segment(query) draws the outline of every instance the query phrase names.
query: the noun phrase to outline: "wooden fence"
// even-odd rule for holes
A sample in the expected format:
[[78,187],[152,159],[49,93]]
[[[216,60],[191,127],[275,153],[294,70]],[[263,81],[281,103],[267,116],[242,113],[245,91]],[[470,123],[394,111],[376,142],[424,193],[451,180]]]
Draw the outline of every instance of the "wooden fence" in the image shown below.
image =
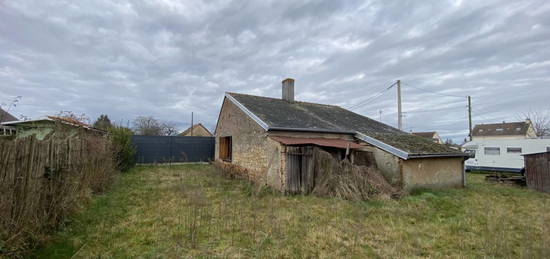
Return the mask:
[[27,250],[40,242],[46,234],[56,228],[66,215],[75,209],[95,191],[101,191],[114,175],[114,165],[111,147],[108,140],[104,137],[79,135],[71,137],[53,137],[40,141],[32,137],[13,140],[0,140],[0,257],[4,255],[9,257],[20,256]]
[[529,188],[544,192],[550,192],[550,152],[546,152],[544,153],[540,153],[524,155],[525,161],[525,167],[526,183]]

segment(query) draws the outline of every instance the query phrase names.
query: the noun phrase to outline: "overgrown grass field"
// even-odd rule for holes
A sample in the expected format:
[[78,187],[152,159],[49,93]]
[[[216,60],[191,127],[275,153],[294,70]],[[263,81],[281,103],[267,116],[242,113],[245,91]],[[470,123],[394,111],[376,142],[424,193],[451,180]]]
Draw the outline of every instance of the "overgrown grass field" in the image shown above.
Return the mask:
[[35,256],[40,258],[139,257],[275,257],[279,258],[312,257],[392,258],[399,257],[445,257],[550,258],[550,195],[536,192],[518,187],[484,182],[484,175],[473,174],[468,176],[468,187],[464,189],[419,191],[401,199],[358,202],[308,196],[286,196],[252,185],[245,181],[226,179],[211,166],[194,164],[179,166],[138,167],[121,176],[108,192],[96,198],[79,213],[44,247],[36,252]]

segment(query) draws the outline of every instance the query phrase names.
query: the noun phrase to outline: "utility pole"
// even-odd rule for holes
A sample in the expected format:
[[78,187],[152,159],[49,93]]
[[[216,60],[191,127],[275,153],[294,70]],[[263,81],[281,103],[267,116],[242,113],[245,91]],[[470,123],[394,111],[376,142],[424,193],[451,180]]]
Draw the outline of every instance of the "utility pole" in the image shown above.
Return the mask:
[[402,114],[401,97],[401,87],[400,80],[397,80],[397,89],[398,107],[398,129],[401,130],[402,130]]
[[193,127],[194,125],[193,122],[194,124],[193,119],[193,111],[191,114],[191,136],[193,136]]
[[471,96],[468,96],[468,109],[469,125],[469,136],[470,142],[472,139],[472,118],[471,113],[472,109],[471,102]]

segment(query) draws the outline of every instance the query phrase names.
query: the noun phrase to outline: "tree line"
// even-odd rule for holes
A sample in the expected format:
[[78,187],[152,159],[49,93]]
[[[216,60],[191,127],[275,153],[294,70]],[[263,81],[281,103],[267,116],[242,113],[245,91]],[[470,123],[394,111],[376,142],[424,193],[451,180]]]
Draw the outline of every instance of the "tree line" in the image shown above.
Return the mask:
[[[133,120],[132,126],[128,128],[134,135],[155,136],[173,136],[178,134],[178,131],[174,122],[166,121],[162,121],[158,120],[151,116],[140,116]],[[113,127],[113,124],[107,115],[103,114],[97,118],[93,124],[93,127],[98,129],[107,130]]]

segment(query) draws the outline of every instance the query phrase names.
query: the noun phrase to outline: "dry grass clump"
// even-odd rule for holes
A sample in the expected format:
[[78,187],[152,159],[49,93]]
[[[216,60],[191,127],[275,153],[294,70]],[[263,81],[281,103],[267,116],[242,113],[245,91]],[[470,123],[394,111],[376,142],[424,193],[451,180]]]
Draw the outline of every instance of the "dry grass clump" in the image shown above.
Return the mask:
[[316,183],[312,193],[316,195],[332,197],[348,200],[358,201],[392,197],[398,194],[398,190],[391,186],[379,172],[376,168],[370,167],[353,165],[347,160],[337,160],[329,153],[320,149],[316,149]]
[[48,138],[39,141],[33,137],[11,140],[0,140],[0,256],[15,257],[25,256],[28,251],[44,241],[53,230],[65,223],[66,217],[84,202],[90,199],[91,193],[103,191],[114,176],[114,165],[110,143],[105,137],[82,134],[72,134],[67,133],[52,135]]

